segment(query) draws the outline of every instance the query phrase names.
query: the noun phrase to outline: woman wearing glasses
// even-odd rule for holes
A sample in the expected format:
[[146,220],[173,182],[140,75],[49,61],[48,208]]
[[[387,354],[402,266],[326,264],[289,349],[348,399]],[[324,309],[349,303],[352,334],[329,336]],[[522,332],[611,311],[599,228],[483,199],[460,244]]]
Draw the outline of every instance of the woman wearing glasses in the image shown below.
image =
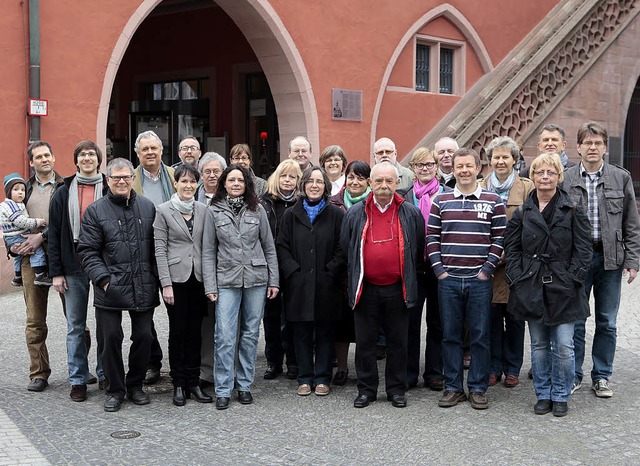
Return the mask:
[[[439,311],[437,279],[431,267],[427,265],[424,270],[418,270],[418,277],[419,305],[409,310],[408,358],[407,363],[407,384],[409,388],[417,386],[419,377],[422,311],[426,297],[426,321],[427,329],[425,355],[425,369],[423,375],[425,386],[435,391],[441,391],[444,385],[442,372],[443,368],[441,344],[442,338],[442,329]],[[424,219],[426,228],[433,198],[441,192],[451,191],[451,188],[441,184],[437,176],[438,162],[438,157],[435,152],[425,147],[420,147],[413,154],[410,160],[410,165],[415,175],[413,186],[403,193],[406,200],[419,208]]]
[[242,144],[236,144],[231,148],[229,158],[231,164],[239,165],[249,171],[251,176],[256,194],[259,198],[267,191],[267,182],[262,178],[256,176],[252,168],[252,155],[251,150],[248,144],[244,143]]
[[340,317],[341,293],[337,292],[342,284],[343,260],[339,244],[340,230],[344,214],[342,210],[330,204],[330,181],[323,168],[311,167],[304,171],[300,184],[300,200],[291,208],[284,212],[277,242],[278,259],[282,278],[283,298],[286,317],[291,327],[294,347],[298,366],[298,396],[308,396],[314,389],[317,396],[329,395],[331,381],[335,322]]
[[[217,301],[216,312],[214,369],[215,378],[216,408],[221,410],[228,408],[234,385],[234,372],[236,376],[238,400],[241,404],[250,404],[254,401],[250,391],[254,377],[260,323],[262,319],[265,300],[275,298],[279,290],[278,266],[275,247],[265,210],[259,203],[249,171],[238,165],[232,165],[226,168],[220,178],[216,195],[207,211],[203,237],[202,265],[205,294],[210,301]],[[238,364],[235,368],[236,349],[238,354]]]
[[347,160],[343,149],[337,145],[332,145],[325,148],[320,156],[319,163],[320,167],[324,168],[331,182],[331,196],[336,195],[343,188],[345,181],[345,169],[347,165]]
[[544,153],[533,161],[529,172],[535,187],[521,208],[515,211],[507,226],[505,235],[506,279],[510,289],[508,311],[517,319],[528,321],[530,334],[534,389],[537,397],[534,412],[541,415],[552,411],[554,416],[561,417],[567,414],[573,381],[575,360],[573,343],[574,321],[586,319],[589,314],[588,302],[582,286],[591,262],[592,249],[589,220],[580,207],[575,206],[567,193],[557,186],[563,179],[563,168],[559,156],[554,153]]
[[[513,388],[519,384],[519,375],[523,362],[525,321],[515,319],[507,310],[509,290],[504,278],[505,270],[504,255],[495,270],[493,282],[493,292],[491,310],[490,352],[491,358],[489,385],[492,386],[499,382],[504,374],[504,385],[508,388]],[[520,177],[514,168],[521,157],[518,144],[510,137],[504,136],[493,139],[485,150],[493,171],[480,183],[482,187],[498,194],[505,205],[507,221],[511,218],[515,210],[524,203],[529,194],[534,188],[533,182],[529,179]]]

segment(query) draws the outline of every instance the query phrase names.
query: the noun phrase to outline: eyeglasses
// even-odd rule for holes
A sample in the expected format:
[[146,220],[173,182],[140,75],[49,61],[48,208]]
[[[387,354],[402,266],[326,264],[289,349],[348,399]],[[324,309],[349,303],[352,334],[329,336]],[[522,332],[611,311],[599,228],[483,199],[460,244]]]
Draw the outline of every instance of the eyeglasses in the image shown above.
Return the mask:
[[415,168],[422,169],[426,168],[431,169],[435,167],[437,163],[433,162],[427,162],[423,163],[421,162],[417,162],[419,163],[414,163],[413,165]]
[[555,177],[559,175],[557,172],[549,170],[538,170],[540,171],[535,171],[534,174],[535,176],[542,177],[546,175],[549,177]]
[[130,181],[133,177],[135,175],[123,175],[121,176],[108,176],[109,178],[117,183],[121,182],[119,181],[123,181],[127,182]]
[[306,181],[306,184],[311,185],[315,184],[319,186],[324,186],[325,184],[324,180],[318,180],[310,179]]
[[375,152],[375,155],[379,156],[386,155],[392,155],[395,151],[395,149],[388,149],[386,150],[380,150]]
[[193,145],[189,146],[181,146],[179,149],[184,152],[192,151],[193,152],[198,151],[201,149],[197,146]]
[[91,151],[85,151],[81,152],[78,154],[78,158],[82,158],[95,157],[97,156],[97,152],[93,150],[89,150]]
[[217,169],[212,169],[214,170],[208,169],[207,169],[203,171],[203,175],[205,176],[216,175],[214,176],[219,176],[222,172],[221,170]]
[[594,146],[597,148],[600,148],[604,146],[604,142],[602,141],[584,141],[580,144],[582,145],[589,148],[589,147]]
[[342,162],[342,159],[340,157],[336,157],[334,158],[328,158],[325,162],[325,164],[330,163],[338,163]]
[[250,160],[249,156],[245,155],[241,156],[235,156],[231,158],[231,161],[235,162],[244,161],[248,161]]

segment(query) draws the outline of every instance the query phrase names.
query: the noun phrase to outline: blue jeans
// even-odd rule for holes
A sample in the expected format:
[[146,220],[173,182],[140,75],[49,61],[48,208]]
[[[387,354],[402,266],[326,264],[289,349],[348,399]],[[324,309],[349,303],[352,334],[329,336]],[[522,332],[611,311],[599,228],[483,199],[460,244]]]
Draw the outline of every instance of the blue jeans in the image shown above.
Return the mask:
[[[613,270],[604,270],[604,258],[602,252],[594,251],[591,266],[587,275],[584,288],[588,300],[593,288],[595,305],[594,310],[596,325],[592,348],[593,367],[591,373],[592,380],[609,379],[613,371],[613,363],[615,354],[617,333],[616,322],[620,302],[622,273],[622,268]],[[582,367],[585,356],[585,320],[575,322],[574,344],[575,348],[575,381],[582,381],[583,375]]]
[[[86,384],[89,377],[88,358],[88,353],[85,341],[85,332],[89,295],[89,279],[85,272],[81,271],[75,274],[65,275],[68,288],[64,294],[64,301],[67,324],[67,338],[66,336],[69,376],[70,385],[81,385]],[[97,377],[101,380],[105,379],[98,350],[97,355]]]
[[570,398],[574,372],[574,350],[573,346],[574,322],[566,323],[554,326],[548,326],[541,323],[529,322],[529,327],[531,343],[531,353],[534,389],[538,400],[551,400],[555,402],[568,402]]
[[[42,246],[37,247],[33,254],[27,256],[29,259],[31,267],[47,266],[45,251]],[[4,236],[4,239],[8,246],[10,247],[16,244],[21,244],[26,240],[20,235],[15,236]],[[14,257],[14,271],[17,273],[21,271],[22,256],[18,255],[19,256]]]
[[454,391],[463,391],[463,337],[465,319],[467,322],[470,340],[471,364],[468,373],[467,385],[470,392],[485,392],[488,387],[488,383],[490,364],[490,309],[492,294],[492,281],[475,278],[456,278],[449,276],[438,281],[439,303],[443,334],[442,348],[445,390]]
[[236,349],[236,339],[239,334],[239,341],[237,345],[238,357],[238,366],[236,372],[237,387],[239,391],[249,391],[253,382],[259,335],[260,323],[262,319],[266,295],[266,285],[246,288],[219,288],[218,293],[218,298],[216,310],[215,345],[214,370],[215,378],[215,391],[217,397],[230,397],[233,389],[234,371],[234,361]]

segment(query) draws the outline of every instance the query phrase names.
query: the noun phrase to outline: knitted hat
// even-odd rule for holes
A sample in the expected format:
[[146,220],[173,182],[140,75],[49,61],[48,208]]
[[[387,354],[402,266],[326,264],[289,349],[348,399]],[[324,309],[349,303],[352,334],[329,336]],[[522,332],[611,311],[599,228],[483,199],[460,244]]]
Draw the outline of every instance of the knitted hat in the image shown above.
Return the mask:
[[4,186],[5,192],[7,199],[11,199],[11,193],[13,186],[19,183],[24,184],[26,189],[26,183],[24,179],[17,173],[12,173],[4,177]]

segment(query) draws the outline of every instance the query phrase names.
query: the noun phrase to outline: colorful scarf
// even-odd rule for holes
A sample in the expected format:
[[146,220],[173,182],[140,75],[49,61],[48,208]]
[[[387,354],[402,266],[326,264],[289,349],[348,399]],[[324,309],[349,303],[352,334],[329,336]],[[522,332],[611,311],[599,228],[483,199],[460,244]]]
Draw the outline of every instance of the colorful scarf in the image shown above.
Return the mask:
[[322,198],[319,202],[310,202],[306,199],[303,199],[303,207],[306,212],[311,224],[312,224],[317,216],[326,204],[326,199]]
[[509,195],[510,190],[515,182],[516,173],[513,169],[508,178],[502,183],[500,183],[494,171],[488,176],[487,185],[488,190],[497,193],[501,198],[503,202],[506,206]]
[[343,196],[345,208],[348,210],[350,208],[354,205],[362,201],[367,198],[371,191],[370,187],[367,187],[364,193],[359,196],[352,197],[346,188],[344,191],[344,196]]
[[418,206],[425,220],[425,227],[427,226],[431,207],[431,197],[439,191],[441,186],[438,179],[435,177],[425,185],[422,185],[417,179],[413,184],[414,195],[418,200]]

